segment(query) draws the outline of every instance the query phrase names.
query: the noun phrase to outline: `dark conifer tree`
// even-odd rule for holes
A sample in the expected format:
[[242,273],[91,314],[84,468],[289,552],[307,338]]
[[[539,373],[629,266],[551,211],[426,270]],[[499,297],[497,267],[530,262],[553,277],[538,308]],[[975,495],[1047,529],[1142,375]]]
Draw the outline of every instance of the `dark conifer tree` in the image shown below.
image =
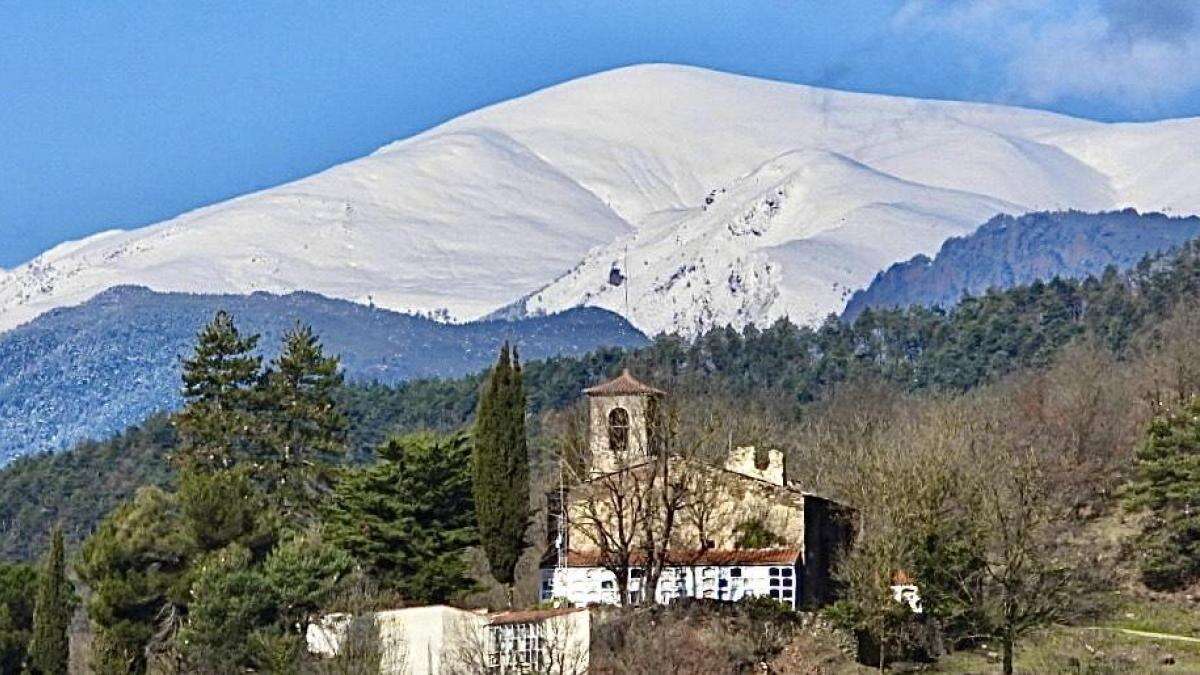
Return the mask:
[[69,659],[68,629],[71,621],[73,592],[66,576],[63,534],[59,526],[53,532],[51,549],[46,558],[45,566],[40,576],[34,609],[33,632],[28,654],[28,671],[40,675],[66,675]]
[[328,536],[335,545],[351,554],[384,591],[399,591],[407,600],[438,603],[472,586],[463,552],[477,541],[471,503],[470,443],[465,435],[442,437],[422,434],[392,440],[378,449],[379,461],[372,465],[343,471],[335,485],[325,518]]
[[333,398],[343,381],[338,358],[325,355],[322,345],[309,326],[298,325],[284,336],[281,354],[272,363],[263,379],[260,394],[260,408],[264,417],[266,441],[265,456],[258,459],[268,474],[270,491],[280,493],[284,513],[312,514],[315,501],[328,485],[328,469],[330,462],[345,452],[348,422]]
[[0,559],[0,673],[20,673],[26,660],[33,620],[33,607],[35,600],[32,590],[38,587],[38,572],[33,565],[21,563],[5,562]]
[[183,466],[210,470],[228,467],[252,452],[252,437],[256,427],[252,422],[253,400],[252,387],[259,378],[261,358],[252,354],[259,338],[255,335],[242,337],[228,312],[221,311],[199,332],[193,355],[183,361],[183,390],[186,406],[177,419],[181,443],[180,462]]
[[519,360],[506,342],[481,396],[476,420],[473,462],[474,494],[480,539],[494,577],[503,584],[511,586],[515,578],[515,568],[526,543],[526,530],[529,519],[529,471],[525,416],[526,403]]
[[1140,544],[1142,578],[1146,585],[1157,590],[1174,590],[1188,586],[1200,578],[1200,450],[1200,398],[1194,398],[1179,409],[1165,411],[1153,420],[1142,443],[1135,451],[1134,475],[1126,493],[1131,505],[1148,511],[1152,514],[1145,524]]

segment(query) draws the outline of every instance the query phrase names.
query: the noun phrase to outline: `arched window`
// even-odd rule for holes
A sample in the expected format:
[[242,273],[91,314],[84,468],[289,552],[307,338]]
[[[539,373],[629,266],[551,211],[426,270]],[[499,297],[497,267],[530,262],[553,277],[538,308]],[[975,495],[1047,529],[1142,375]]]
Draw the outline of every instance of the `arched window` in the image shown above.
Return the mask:
[[618,407],[612,409],[608,415],[608,427],[609,449],[614,452],[622,452],[627,450],[629,446],[630,419],[628,411],[623,408]]

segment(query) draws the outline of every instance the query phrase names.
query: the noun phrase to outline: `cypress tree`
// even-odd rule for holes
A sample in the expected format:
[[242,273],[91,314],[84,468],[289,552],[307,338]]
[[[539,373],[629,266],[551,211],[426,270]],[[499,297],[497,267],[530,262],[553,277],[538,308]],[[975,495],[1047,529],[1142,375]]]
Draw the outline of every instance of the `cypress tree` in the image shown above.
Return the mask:
[[242,336],[228,313],[219,310],[211,322],[199,332],[193,356],[183,360],[183,390],[186,406],[176,419],[181,438],[181,463],[186,467],[214,470],[228,467],[251,452],[251,437],[257,426],[252,424],[253,388],[259,377],[261,358],[252,354],[259,339],[257,335]]
[[473,456],[473,486],[480,540],[488,559],[493,576],[503,584],[511,586],[515,578],[515,568],[526,543],[525,536],[529,518],[529,472],[525,417],[526,402],[518,356],[505,343],[481,395],[475,427],[475,446]]
[[66,675],[69,659],[68,630],[71,622],[72,604],[72,590],[66,577],[63,535],[61,527],[56,527],[53,534],[52,545],[39,581],[34,610],[33,633],[29,651],[28,664],[30,672],[42,675]]

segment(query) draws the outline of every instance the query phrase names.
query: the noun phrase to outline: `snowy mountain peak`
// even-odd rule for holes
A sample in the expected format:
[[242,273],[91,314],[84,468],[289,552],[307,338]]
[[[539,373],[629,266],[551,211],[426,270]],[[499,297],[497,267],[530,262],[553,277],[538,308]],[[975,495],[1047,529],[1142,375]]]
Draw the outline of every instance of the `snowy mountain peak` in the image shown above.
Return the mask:
[[841,308],[849,295],[890,263],[935,251],[947,237],[969,231],[996,213],[1069,208],[1093,211],[1127,206],[1184,213],[1200,211],[1200,120],[1109,125],[1035,110],[835,91],[672,65],[655,64],[623,68],[579,79],[485,108],[304,179],[218,204],[137,230],[108,232],[57,247],[0,277],[0,331],[11,328],[55,307],[77,304],[112,286],[137,283],[160,291],[231,292],[309,290],[335,297],[455,320],[475,319],[522,299],[526,312],[554,312],[583,303],[625,313],[641,330],[696,332],[712,325],[762,323],[784,316],[811,323]]

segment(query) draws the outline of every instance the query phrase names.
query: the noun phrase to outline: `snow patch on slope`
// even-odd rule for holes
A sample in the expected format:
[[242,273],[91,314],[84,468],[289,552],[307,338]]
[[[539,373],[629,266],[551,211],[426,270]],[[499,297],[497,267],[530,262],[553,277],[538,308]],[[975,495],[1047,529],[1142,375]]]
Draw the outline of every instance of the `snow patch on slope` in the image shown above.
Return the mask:
[[1200,176],[1197,171],[1200,166],[1200,117],[1148,123],[1113,124],[1094,129],[1073,131],[1044,138],[1044,142],[1056,145],[1109,176],[1117,197],[1112,207],[1133,207],[1141,211],[1157,211],[1180,214],[1196,213],[1200,206]]
[[0,289],[0,329],[12,327],[56,306],[80,304],[105,288],[138,283],[156,290],[208,293],[311,290],[333,297],[458,320],[474,318],[513,298],[511,293],[534,290],[574,264],[589,248],[630,231],[631,227],[588,191],[503,134],[479,129],[442,135],[407,145],[403,152],[371,156],[283,186],[199,210],[146,229],[108,232],[55,248],[18,269]]
[[713,325],[767,323],[785,316],[805,323],[822,319],[855,289],[870,281],[875,271],[900,249],[913,253],[934,250],[945,238],[966,232],[991,213],[1013,209],[1014,205],[980,195],[924,186],[897,179],[841,155],[814,150],[784,153],[727,186],[714,188],[699,207],[673,212],[661,220],[590,254],[580,267],[525,300],[524,309],[532,314],[553,313],[572,306],[593,305],[624,314],[640,329],[651,334],[675,330],[691,336]]
[[[849,294],[890,263],[933,252],[945,237],[972,229],[996,213],[1067,208],[1098,211],[1127,205],[1183,213],[1200,213],[1200,120],[1183,120],[1133,125],[1110,125],[1022,108],[842,92],[669,65],[646,65],[586,77],[471,113],[364,157],[290,184],[228,201],[138,230],[111,232],[57,247],[0,278],[0,332],[56,307],[79,303],[114,285],[143,285],[159,291],[222,293],[305,291],[453,320],[473,319],[526,297],[525,308],[539,313],[589,303],[624,313],[642,330],[697,332],[712,325],[764,323],[784,315],[806,323],[840,310]],[[619,286],[609,282],[614,267],[630,281]]]

